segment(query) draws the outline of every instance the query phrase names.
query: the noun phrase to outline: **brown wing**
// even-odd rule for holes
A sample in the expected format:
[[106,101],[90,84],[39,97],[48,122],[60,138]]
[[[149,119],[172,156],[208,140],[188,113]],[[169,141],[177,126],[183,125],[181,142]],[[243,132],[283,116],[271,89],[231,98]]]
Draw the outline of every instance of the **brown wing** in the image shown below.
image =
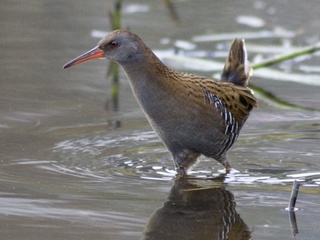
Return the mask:
[[213,82],[215,83],[205,85],[205,89],[209,91],[213,94],[220,98],[224,105],[227,109],[233,116],[237,122],[241,122],[246,119],[248,115],[252,108],[257,106],[256,99],[251,92],[251,90],[245,87],[237,86],[232,83],[224,82]]
[[256,99],[249,88],[237,85],[232,82],[222,81],[217,81],[213,79],[209,79],[205,77],[192,74],[184,73],[179,73],[175,72],[171,75],[172,83],[176,83],[175,89],[187,91],[189,95],[193,97],[193,102],[200,102],[205,98],[204,91],[208,91],[219,98],[227,109],[232,115],[235,119],[239,123],[246,119],[248,115],[252,108],[257,106]]

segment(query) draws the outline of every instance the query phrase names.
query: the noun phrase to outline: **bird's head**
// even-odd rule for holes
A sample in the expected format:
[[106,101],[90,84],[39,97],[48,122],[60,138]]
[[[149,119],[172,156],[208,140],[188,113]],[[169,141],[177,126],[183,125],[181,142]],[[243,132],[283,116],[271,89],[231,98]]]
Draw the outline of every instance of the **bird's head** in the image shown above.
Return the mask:
[[126,30],[117,30],[111,32],[99,41],[97,46],[85,53],[70,61],[62,67],[64,68],[68,68],[79,63],[93,59],[102,58],[102,59],[106,58],[110,60],[118,63],[122,65],[124,64],[136,62],[143,58],[145,49],[142,49],[144,45],[141,39],[136,35]]

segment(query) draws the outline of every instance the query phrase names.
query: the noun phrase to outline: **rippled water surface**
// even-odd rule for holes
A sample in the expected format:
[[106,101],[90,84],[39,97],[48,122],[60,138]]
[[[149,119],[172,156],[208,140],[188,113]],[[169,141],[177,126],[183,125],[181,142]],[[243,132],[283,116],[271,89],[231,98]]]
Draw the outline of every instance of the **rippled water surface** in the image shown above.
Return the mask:
[[[318,74],[319,54],[288,61],[272,68],[287,74],[287,81],[273,81],[258,73],[252,80],[254,84],[293,104],[314,109],[293,108],[277,103],[258,94],[260,108],[254,109],[238,140],[228,154],[233,170],[226,175],[221,165],[204,157],[190,173],[190,178],[176,180],[171,157],[149,125],[133,97],[123,72],[120,83],[120,110],[116,113],[107,109],[111,82],[105,79],[107,63],[100,61],[88,62],[67,70],[60,69],[64,63],[94,46],[98,40],[95,36],[110,29],[107,14],[113,7],[113,1],[94,0],[89,2],[44,0],[23,2],[4,1],[0,9],[1,52],[0,123],[0,239],[218,239],[293,239],[319,239],[320,193],[320,114]],[[230,40],[228,34],[246,35],[249,57],[252,62],[296,47],[314,44],[319,41],[318,24],[319,2],[311,1],[306,4],[300,1],[270,1],[214,2],[213,1],[174,1],[180,19],[178,23],[169,17],[169,12],[162,1],[126,1],[123,6],[123,24],[140,35],[151,48],[169,65],[187,71],[188,67],[201,74],[211,76],[204,63],[185,65],[180,58],[204,55],[222,63]],[[292,184],[296,180],[301,183],[294,217],[285,210],[288,205]],[[216,34],[214,42],[205,42],[203,36]],[[310,84],[296,83],[294,75]],[[172,55],[174,45],[179,55]],[[116,122],[119,128],[111,128]]]

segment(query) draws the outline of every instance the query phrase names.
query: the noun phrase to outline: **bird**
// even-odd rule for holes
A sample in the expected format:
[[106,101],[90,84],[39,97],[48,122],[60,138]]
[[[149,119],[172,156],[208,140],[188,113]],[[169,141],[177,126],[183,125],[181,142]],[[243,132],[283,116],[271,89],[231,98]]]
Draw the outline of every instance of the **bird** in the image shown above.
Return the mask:
[[118,63],[125,72],[134,95],[152,127],[155,131],[172,156],[176,171],[178,176],[183,177],[188,175],[188,171],[192,168],[201,156],[216,160],[224,166],[226,173],[230,172],[231,166],[227,158],[227,152],[237,139],[241,129],[253,108],[257,106],[257,102],[252,90],[248,86],[252,73],[252,69],[249,64],[244,40],[234,39],[227,55],[221,75],[221,80],[213,79],[191,73],[180,72],[172,69],[165,65],[137,35],[125,29],[119,29],[110,32],[98,42],[94,48],[70,61],[63,66],[64,69],[91,59],[106,59]]

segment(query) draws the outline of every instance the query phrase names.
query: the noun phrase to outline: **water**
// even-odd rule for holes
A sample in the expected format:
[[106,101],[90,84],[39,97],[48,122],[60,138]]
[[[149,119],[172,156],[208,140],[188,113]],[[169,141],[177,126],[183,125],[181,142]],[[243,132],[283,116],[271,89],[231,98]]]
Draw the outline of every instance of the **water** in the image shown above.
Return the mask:
[[[116,113],[105,110],[110,84],[105,78],[107,62],[99,61],[88,62],[67,70],[60,69],[64,63],[94,46],[98,40],[90,36],[93,30],[104,31],[109,28],[107,13],[114,6],[112,1],[92,1],[88,4],[74,1],[45,1],[16,2],[4,1],[0,10],[2,40],[1,44],[0,132],[0,227],[1,239],[206,239],[293,239],[295,228],[287,210],[293,180],[301,181],[301,185],[295,212],[298,231],[295,239],[319,239],[320,177],[319,158],[320,112],[298,109],[280,108],[260,100],[258,108],[253,111],[237,142],[229,153],[229,158],[233,168],[232,172],[225,176],[222,167],[215,161],[204,159],[192,170],[190,180],[174,181],[174,167],[170,156],[148,124],[142,112],[134,100],[125,77],[121,74],[120,111]],[[196,44],[196,49],[179,50],[180,54],[194,55],[202,52],[214,56],[216,60],[223,61],[226,47],[230,41],[204,42],[191,41],[194,37],[206,34],[242,33],[266,30],[274,33],[268,38],[253,38],[247,41],[250,59],[254,61],[269,54],[252,45],[262,46],[273,54],[279,50],[272,46],[292,47],[313,44],[320,39],[317,33],[319,2],[311,1],[307,4],[297,1],[269,1],[215,2],[202,0],[175,2],[181,23],[172,22],[164,5],[158,1],[138,1],[125,3],[122,23],[141,36],[149,46],[161,52],[172,49],[175,39]],[[320,108],[318,98],[319,86],[269,80],[262,77],[255,77],[252,82],[289,102],[305,107]],[[315,66],[319,66],[319,54],[288,62],[273,67],[289,74],[302,74],[307,80],[309,75],[318,75]],[[121,122],[121,128],[110,129],[108,124],[111,120]],[[211,77],[211,72],[200,72]],[[308,69],[308,75],[302,69]]]

